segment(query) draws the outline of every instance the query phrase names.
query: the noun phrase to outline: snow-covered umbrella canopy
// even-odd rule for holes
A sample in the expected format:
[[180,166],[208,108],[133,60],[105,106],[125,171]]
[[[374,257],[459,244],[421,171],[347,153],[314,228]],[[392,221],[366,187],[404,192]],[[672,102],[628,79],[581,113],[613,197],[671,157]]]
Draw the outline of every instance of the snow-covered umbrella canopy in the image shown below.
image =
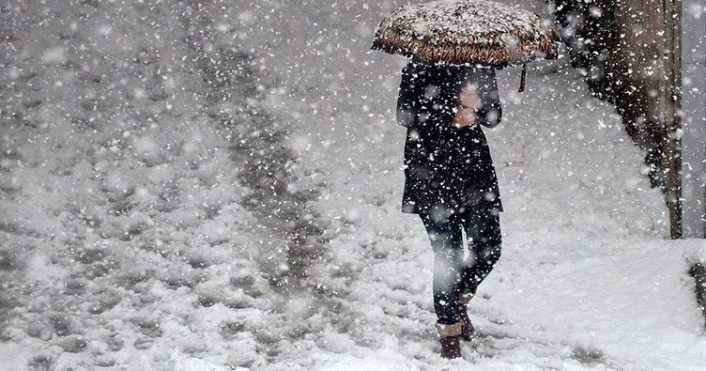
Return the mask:
[[557,48],[557,35],[552,29],[544,25],[540,17],[532,12],[485,0],[439,0],[420,4],[402,6],[381,21],[377,29],[372,49],[418,58],[426,62],[446,62],[456,64],[474,63],[499,67],[510,64],[525,63],[538,58],[555,58]]

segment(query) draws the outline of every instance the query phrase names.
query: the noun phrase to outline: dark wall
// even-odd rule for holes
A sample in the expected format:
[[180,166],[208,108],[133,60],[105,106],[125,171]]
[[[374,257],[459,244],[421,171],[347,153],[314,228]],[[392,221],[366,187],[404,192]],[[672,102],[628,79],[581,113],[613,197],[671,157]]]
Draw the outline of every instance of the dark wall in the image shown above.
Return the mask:
[[664,171],[666,163],[662,145],[663,129],[660,118],[661,61],[662,39],[661,2],[650,0],[590,0],[586,1],[562,0],[546,0],[555,6],[555,15],[561,27],[560,33],[568,46],[572,65],[585,71],[586,80],[592,92],[597,96],[613,103],[623,118],[626,130],[636,144],[646,151],[645,162],[650,169],[649,174],[653,186],[665,189]]

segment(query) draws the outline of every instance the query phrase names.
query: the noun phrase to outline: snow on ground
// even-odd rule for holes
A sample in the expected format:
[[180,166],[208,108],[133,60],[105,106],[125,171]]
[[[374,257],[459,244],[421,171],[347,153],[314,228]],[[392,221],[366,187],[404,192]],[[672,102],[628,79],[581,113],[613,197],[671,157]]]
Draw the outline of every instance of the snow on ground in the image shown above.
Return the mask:
[[463,360],[439,360],[431,298],[431,252],[420,220],[401,213],[403,129],[393,122],[401,58],[367,51],[375,24],[398,4],[392,1],[340,3],[320,0],[303,1],[296,7],[279,0],[250,2],[76,2],[72,6],[13,1],[0,14],[6,39],[0,59],[2,173],[0,208],[0,370],[48,369],[210,370],[233,369],[302,370],[423,370],[446,369],[514,370],[699,370],[706,361],[706,341],[684,253],[703,255],[703,240],[668,242],[665,210],[658,192],[649,188],[638,149],[628,140],[612,107],[589,96],[578,73],[561,61],[530,65],[527,92],[518,95],[519,70],[507,69],[499,74],[505,116],[500,127],[487,131],[505,204],[503,257],[470,307],[480,337],[464,348]]
[[[12,2],[2,11],[3,47],[0,81],[2,100],[2,202],[0,206],[0,332],[2,337],[0,369],[93,369],[97,367],[157,368],[234,367],[262,364],[267,353],[260,353],[279,337],[257,329],[276,321],[267,315],[288,304],[273,288],[286,290],[286,285],[269,285],[287,278],[285,267],[303,259],[283,252],[304,245],[318,246],[316,231],[304,205],[309,196],[288,187],[294,162],[278,120],[262,107],[262,92],[277,89],[243,50],[229,46],[233,31],[219,23],[216,11],[194,4],[163,3],[159,6],[97,2],[58,3]],[[258,212],[263,205],[270,206],[276,192],[277,209]]]
[[[334,279],[330,280],[331,291],[340,292],[347,311],[344,317],[354,319],[354,336],[366,348],[332,357],[321,369],[434,369],[437,365],[473,369],[664,369],[668,370],[701,369],[705,359],[702,321],[693,298],[693,281],[688,278],[684,249],[703,247],[703,241],[666,242],[665,212],[658,193],[650,188],[641,171],[641,156],[626,136],[611,106],[590,98],[577,73],[561,65],[531,72],[529,92],[516,95],[517,71],[504,71],[501,75],[505,108],[504,125],[487,131],[498,170],[506,211],[502,216],[504,235],[503,259],[480,290],[481,295],[471,306],[480,337],[476,345],[464,350],[464,361],[447,363],[438,361],[431,303],[431,254],[422,225],[415,217],[399,214],[402,187],[401,162],[403,130],[395,125],[392,115],[365,123],[330,120],[350,130],[352,138],[367,138],[368,143],[331,137],[331,151],[312,150],[310,155],[330,182],[321,206],[326,219],[338,222],[343,233],[328,243],[336,264],[324,268]],[[395,88],[391,82],[387,94],[394,95]]]

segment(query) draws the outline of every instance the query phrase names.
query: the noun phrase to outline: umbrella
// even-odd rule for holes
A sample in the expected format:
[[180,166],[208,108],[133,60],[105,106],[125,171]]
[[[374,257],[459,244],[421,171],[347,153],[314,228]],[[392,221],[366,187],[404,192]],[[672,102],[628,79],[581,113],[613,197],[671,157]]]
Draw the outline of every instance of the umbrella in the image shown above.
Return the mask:
[[502,67],[512,64],[523,64],[522,78],[520,91],[524,90],[524,84],[526,73],[526,63],[539,58],[556,58],[558,46],[558,37],[551,28],[546,27],[539,16],[528,11],[485,0],[438,0],[421,4],[405,5],[399,8],[382,20],[376,31],[372,49],[415,58],[428,63],[480,64],[496,67]]

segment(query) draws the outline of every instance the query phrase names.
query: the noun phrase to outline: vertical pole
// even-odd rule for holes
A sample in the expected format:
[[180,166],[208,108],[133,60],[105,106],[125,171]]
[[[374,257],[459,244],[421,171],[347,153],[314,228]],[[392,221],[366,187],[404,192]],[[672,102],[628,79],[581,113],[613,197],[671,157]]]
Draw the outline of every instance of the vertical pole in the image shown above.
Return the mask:
[[680,121],[678,115],[680,109],[681,63],[680,43],[681,21],[681,0],[664,0],[664,20],[665,32],[663,50],[664,69],[663,110],[663,138],[667,187],[666,199],[670,218],[670,235],[672,239],[681,239],[681,152]]
[[706,0],[682,0],[681,39],[681,71],[683,78],[681,92],[681,127],[683,131],[682,143],[682,238],[706,238],[706,21],[703,13],[694,10],[706,9]]

